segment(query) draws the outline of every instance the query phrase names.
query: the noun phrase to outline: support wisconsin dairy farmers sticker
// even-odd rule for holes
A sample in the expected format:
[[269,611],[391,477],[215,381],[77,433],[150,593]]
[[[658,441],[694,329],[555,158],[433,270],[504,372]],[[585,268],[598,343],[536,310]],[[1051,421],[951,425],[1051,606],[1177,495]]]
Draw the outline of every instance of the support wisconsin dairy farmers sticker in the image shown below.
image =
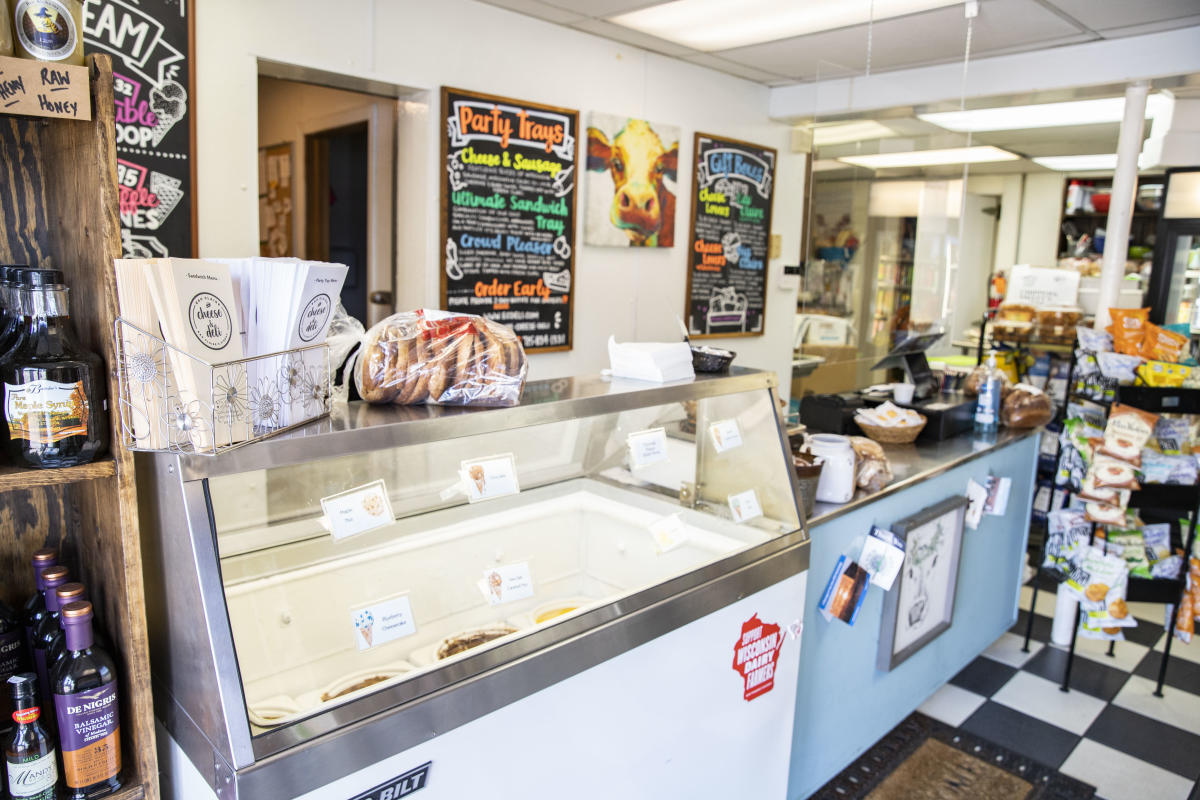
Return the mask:
[[774,677],[784,637],[778,624],[764,623],[756,614],[742,625],[741,635],[734,645],[733,669],[742,676],[744,685],[744,700],[749,701],[770,691],[774,685]]

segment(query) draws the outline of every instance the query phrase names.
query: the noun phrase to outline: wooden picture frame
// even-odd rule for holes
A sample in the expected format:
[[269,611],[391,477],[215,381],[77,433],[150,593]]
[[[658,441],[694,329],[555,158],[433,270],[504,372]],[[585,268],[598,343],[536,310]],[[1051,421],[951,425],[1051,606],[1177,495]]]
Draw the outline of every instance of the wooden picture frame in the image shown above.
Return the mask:
[[[525,350],[530,353],[566,352],[573,348],[574,299],[576,288],[575,254],[577,249],[578,189],[581,178],[580,161],[579,110],[565,108],[451,87],[443,86],[441,90],[440,117],[444,124],[440,125],[439,196],[439,302],[442,309],[450,311],[458,310],[491,318],[506,325],[497,313],[509,308],[512,304],[500,302],[451,308],[448,302],[450,291],[449,280],[451,203],[454,175],[451,162],[451,138],[456,135],[450,122],[452,97],[560,116],[570,121],[571,169],[562,182],[569,180],[571,185],[564,193],[543,198],[553,202],[565,198],[567,210],[564,229],[555,239],[564,241],[569,251],[568,255],[560,257],[566,266],[558,273],[567,272],[568,290],[557,292],[566,296],[564,321],[554,316],[562,311],[550,307],[547,312],[552,331],[555,324],[565,324],[566,343],[543,346],[529,343],[531,335],[517,330]],[[493,227],[498,228],[508,220],[506,216]],[[479,278],[493,279],[483,270]],[[487,192],[500,193],[488,187]],[[564,136],[563,148],[568,144]],[[536,322],[544,322],[540,316]]]
[[892,532],[905,542],[905,560],[895,585],[885,594],[877,663],[879,671],[891,671],[951,627],[968,499],[964,496],[953,496],[891,525]]
[[[778,155],[776,149],[758,144],[696,131],[693,138],[691,202],[689,220],[689,238],[686,242],[688,257],[684,318],[692,339],[764,336],[767,299],[775,177]],[[692,294],[697,273],[714,271],[713,267],[706,268],[706,256],[698,250],[699,239],[701,190],[708,191],[709,184],[718,185],[725,176],[715,178],[703,163],[706,152],[702,152],[702,144],[705,140],[728,149],[741,152],[765,164],[770,159],[765,178],[767,197],[758,212],[762,217],[761,228],[763,232],[757,255],[761,255],[761,279],[756,290],[760,310],[758,330],[744,330],[750,324],[748,319],[743,320],[741,331],[723,332],[711,332],[711,312],[707,310],[704,330],[692,325],[694,306]],[[735,232],[733,224],[733,211],[729,209],[730,231],[724,235]],[[721,257],[721,270],[723,275],[727,257]],[[740,175],[731,179],[745,183],[747,178]],[[749,297],[745,311],[753,309]],[[726,289],[735,289],[731,294],[736,297],[736,289],[732,284]],[[743,222],[740,211],[737,222]],[[706,225],[710,215],[705,214]]]

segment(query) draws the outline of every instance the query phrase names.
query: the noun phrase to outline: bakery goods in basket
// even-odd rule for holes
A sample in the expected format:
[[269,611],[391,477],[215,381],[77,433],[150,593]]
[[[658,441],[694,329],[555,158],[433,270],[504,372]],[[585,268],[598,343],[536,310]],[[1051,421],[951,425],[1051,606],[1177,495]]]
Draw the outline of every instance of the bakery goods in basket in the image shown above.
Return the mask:
[[354,369],[354,374],[359,394],[370,403],[510,406],[519,403],[528,368],[525,354],[518,336],[508,327],[479,316],[435,311],[419,310],[395,314],[376,324],[368,332]]

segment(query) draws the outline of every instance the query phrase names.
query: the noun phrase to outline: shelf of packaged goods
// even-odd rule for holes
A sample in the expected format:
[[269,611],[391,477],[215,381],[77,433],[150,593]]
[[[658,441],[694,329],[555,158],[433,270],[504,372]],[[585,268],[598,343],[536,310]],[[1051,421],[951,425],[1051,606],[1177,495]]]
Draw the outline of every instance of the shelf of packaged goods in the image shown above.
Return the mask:
[[0,463],[0,492],[61,485],[110,477],[115,475],[115,463],[111,457],[90,463],[71,467],[44,469],[27,468]]

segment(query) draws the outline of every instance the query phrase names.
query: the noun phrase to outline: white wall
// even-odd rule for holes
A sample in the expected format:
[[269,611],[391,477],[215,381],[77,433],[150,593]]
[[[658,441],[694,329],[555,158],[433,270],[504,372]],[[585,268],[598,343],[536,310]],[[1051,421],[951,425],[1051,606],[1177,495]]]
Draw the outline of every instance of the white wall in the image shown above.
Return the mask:
[[[344,0],[340,2],[207,0],[196,22],[199,247],[202,256],[234,256],[257,251],[256,171],[257,57],[427,90],[402,105],[398,161],[403,181],[398,191],[398,215],[409,220],[398,240],[397,292],[400,303],[436,305],[439,255],[437,221],[439,178],[437,87],[446,85],[579,109],[584,127],[590,110],[639,116],[682,126],[681,164],[691,164],[693,135],[697,129],[778,148],[773,230],[782,236],[782,256],[769,262],[766,328],[764,336],[715,341],[738,351],[738,364],[776,369],[785,395],[790,378],[790,346],[795,290],[778,286],[782,265],[799,259],[805,155],[789,153],[790,128],[767,119],[767,87],[469,0],[411,1]],[[662,252],[590,247],[582,243],[582,213],[578,213],[574,351],[532,357],[532,378],[594,372],[607,365],[606,340],[610,333],[621,339],[661,340],[677,338],[675,316],[684,309],[691,169],[679,170],[678,244]],[[424,160],[413,160],[412,147],[424,148]]]
[[1028,173],[1025,177],[1017,255],[1016,263],[1038,266],[1053,266],[1057,264],[1059,232],[1063,208],[1064,176],[1060,173]]

